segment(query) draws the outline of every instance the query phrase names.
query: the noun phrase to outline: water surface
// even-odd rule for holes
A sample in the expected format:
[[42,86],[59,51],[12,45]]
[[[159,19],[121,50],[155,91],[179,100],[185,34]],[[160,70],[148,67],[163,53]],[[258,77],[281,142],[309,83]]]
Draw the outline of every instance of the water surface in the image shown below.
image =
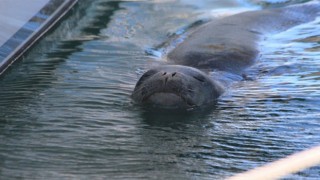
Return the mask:
[[[288,3],[263,3],[257,4],[253,1],[190,1],[186,0],[148,1],[115,1],[97,0],[93,1],[82,1],[58,28],[38,44],[0,80],[0,179],[189,179],[221,179],[280,158],[295,152],[318,144],[320,140],[320,75],[319,71],[320,59],[319,21],[312,22],[268,38],[267,42],[261,44],[262,55],[258,63],[248,71],[248,76],[253,79],[235,84],[220,98],[217,105],[211,109],[201,112],[182,113],[151,112],[131,103],[130,95],[136,82],[143,72],[152,66],[164,63],[161,59],[162,51],[147,53],[151,49],[188,30],[189,25],[200,20],[212,19],[244,9],[255,9],[282,6]],[[287,177],[291,179],[318,179],[320,172],[319,166]]]

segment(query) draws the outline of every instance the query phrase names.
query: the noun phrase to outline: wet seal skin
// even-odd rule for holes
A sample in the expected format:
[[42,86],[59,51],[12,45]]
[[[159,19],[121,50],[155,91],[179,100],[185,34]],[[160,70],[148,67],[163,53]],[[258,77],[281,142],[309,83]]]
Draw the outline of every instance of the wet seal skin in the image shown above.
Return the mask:
[[[319,15],[320,9],[320,3],[318,0],[307,3],[289,6],[287,7],[245,12],[234,15],[210,22],[201,26],[170,52],[168,53],[167,58],[170,65],[166,65],[155,67],[144,73],[137,83],[131,97],[136,103],[150,106],[173,109],[178,108],[187,109],[206,106],[214,104],[227,87],[235,79],[225,80],[229,78],[221,76],[233,74],[237,77],[241,77],[246,69],[255,63],[259,54],[258,47],[258,43],[268,35],[283,31],[300,24],[312,21]],[[223,72],[221,73],[210,73],[212,72]]]
[[186,108],[200,106],[204,104],[208,104],[212,103],[222,94],[224,90],[222,84],[207,75],[203,72],[197,69],[191,67],[178,65],[165,65],[150,70],[145,73],[140,79],[137,83],[132,97],[135,101],[140,102],[146,104],[153,104],[157,106],[169,108]]

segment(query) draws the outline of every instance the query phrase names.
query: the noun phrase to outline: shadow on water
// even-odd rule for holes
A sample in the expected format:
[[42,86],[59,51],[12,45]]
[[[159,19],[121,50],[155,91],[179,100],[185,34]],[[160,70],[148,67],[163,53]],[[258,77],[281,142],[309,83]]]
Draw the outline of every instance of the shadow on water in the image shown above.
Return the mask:
[[[48,88],[58,78],[55,71],[62,64],[74,53],[82,51],[81,45],[86,42],[92,40],[99,35],[100,30],[107,27],[113,13],[119,9],[119,2],[107,2],[93,3],[90,1],[85,1],[81,3],[78,3],[72,10],[65,21],[61,22],[55,30],[50,32],[47,36],[35,45],[27,54],[22,57],[22,61],[13,65],[0,79],[0,89],[1,93],[0,97],[0,114],[7,111],[2,111],[1,109],[6,107],[1,104],[3,104],[7,106],[7,102],[11,102],[9,106],[15,108],[20,104],[24,106],[25,102],[33,97],[38,96],[44,88]],[[99,6],[99,10],[95,11],[92,18],[88,12],[91,6]],[[79,39],[75,39],[75,37],[80,37]]]
[[[67,29],[74,32],[77,27],[77,22],[82,21],[85,16],[89,16],[89,20],[85,20],[85,25],[80,25],[80,28],[82,39],[72,39],[72,37],[69,39],[59,39],[59,43],[55,49],[59,49],[57,54],[55,51],[47,53],[47,58],[59,58],[65,60],[72,54],[76,52],[80,52],[81,50],[80,46],[86,42],[92,40],[96,39],[100,32],[100,30],[106,28],[111,18],[115,11],[119,10],[119,2],[103,2],[96,4],[91,2],[95,6],[100,6],[94,13],[93,17],[90,17],[87,12],[90,1],[85,2],[77,4],[75,12],[77,13],[67,20],[72,21],[72,25],[67,25],[72,29]],[[59,32],[60,26],[56,33],[62,34],[67,33],[63,31]]]
[[97,6],[100,8],[97,8],[94,16],[88,23],[88,26],[84,27],[82,30],[82,32],[88,35],[99,35],[100,31],[105,28],[106,28],[108,24],[111,20],[112,16],[114,13],[116,11],[121,9],[119,5],[121,3],[117,1],[111,1],[107,2],[101,2],[96,5]]
[[[33,47],[22,59],[25,62],[19,63],[13,68],[16,69],[23,68],[24,63],[29,63],[36,62],[41,65],[38,67],[32,67],[32,73],[41,73],[50,71],[54,70],[56,66],[63,62],[72,54],[81,50],[80,46],[84,43],[88,41],[93,40],[99,35],[101,29],[106,28],[114,12],[120,9],[119,6],[120,2],[107,2],[93,3],[89,1],[85,1],[77,4],[73,9],[68,16],[68,19],[57,25],[59,26],[55,30],[50,32],[47,37]],[[99,6],[99,10],[95,11],[93,18],[88,13],[88,6]],[[14,76],[18,75],[21,76],[30,74],[16,73],[20,70],[13,70],[10,74],[10,76]],[[74,39],[75,36],[81,36],[82,38],[78,39]],[[42,54],[46,54],[44,56],[38,57]],[[6,78],[2,77],[0,78],[6,80]],[[52,69],[46,69],[50,67]]]

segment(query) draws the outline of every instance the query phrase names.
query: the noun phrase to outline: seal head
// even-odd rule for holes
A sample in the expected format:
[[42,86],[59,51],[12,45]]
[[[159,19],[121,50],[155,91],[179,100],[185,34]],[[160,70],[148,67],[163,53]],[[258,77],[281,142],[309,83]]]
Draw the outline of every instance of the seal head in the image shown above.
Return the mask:
[[212,79],[207,75],[201,71],[197,69],[191,67],[178,65],[166,65],[164,66],[160,66],[149,70],[141,77],[137,83],[132,95],[133,100],[138,103],[145,104],[150,104],[158,107],[171,108],[188,108],[200,106],[209,104],[214,103],[217,99],[224,91],[220,83]]

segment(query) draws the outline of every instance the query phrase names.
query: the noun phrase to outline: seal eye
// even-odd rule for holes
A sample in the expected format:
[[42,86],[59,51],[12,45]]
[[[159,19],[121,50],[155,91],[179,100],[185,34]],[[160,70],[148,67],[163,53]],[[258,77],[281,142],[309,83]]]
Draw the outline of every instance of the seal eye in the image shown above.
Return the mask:
[[201,82],[205,82],[205,77],[204,77],[200,75],[196,75],[192,76],[193,78]]

